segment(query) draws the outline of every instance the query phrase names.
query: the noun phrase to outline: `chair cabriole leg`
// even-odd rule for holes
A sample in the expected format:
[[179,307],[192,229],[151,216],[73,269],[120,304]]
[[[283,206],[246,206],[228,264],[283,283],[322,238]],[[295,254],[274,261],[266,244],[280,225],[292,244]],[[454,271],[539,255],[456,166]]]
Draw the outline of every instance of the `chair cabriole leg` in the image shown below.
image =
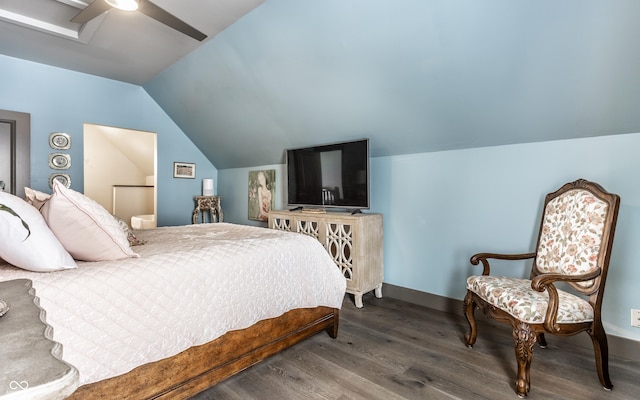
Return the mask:
[[465,334],[464,339],[467,347],[472,348],[476,341],[477,335],[477,327],[474,312],[476,305],[472,298],[473,296],[471,291],[467,291],[467,293],[464,299],[464,313],[469,325],[469,332]]
[[592,330],[588,331],[593,343],[596,362],[597,373],[601,384],[605,390],[611,390],[613,386],[609,376],[608,365],[608,344],[606,334],[601,323],[594,322]]
[[522,398],[527,396],[530,389],[530,369],[532,358],[532,351],[537,339],[537,334],[531,330],[531,327],[527,324],[520,321],[516,321],[513,330],[513,335],[515,347],[515,353],[518,366],[517,371],[517,377],[515,382],[517,395]]
[[537,339],[538,344],[540,348],[545,349],[546,349],[547,345],[547,344],[544,333],[539,333]]

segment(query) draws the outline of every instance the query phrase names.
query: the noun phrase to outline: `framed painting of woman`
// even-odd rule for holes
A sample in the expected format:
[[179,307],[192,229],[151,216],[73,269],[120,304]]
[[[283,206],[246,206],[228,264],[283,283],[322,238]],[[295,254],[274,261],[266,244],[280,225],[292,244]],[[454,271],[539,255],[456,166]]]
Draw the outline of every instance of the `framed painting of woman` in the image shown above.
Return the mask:
[[275,189],[276,169],[269,170],[249,171],[249,184],[248,191],[249,195],[248,208],[248,218],[251,220],[264,221],[268,221],[268,214],[275,206]]

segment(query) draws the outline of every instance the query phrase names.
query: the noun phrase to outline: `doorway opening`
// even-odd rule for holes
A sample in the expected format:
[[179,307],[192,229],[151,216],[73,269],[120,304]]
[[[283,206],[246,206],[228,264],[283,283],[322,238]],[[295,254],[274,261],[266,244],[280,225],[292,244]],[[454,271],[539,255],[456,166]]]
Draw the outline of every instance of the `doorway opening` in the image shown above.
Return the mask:
[[107,209],[111,213],[125,221],[135,229],[155,227],[157,219],[157,133],[151,132],[84,123],[84,193]]
[[24,198],[24,186],[30,186],[30,114],[26,113],[4,110],[0,110],[0,191],[6,191],[19,197]]

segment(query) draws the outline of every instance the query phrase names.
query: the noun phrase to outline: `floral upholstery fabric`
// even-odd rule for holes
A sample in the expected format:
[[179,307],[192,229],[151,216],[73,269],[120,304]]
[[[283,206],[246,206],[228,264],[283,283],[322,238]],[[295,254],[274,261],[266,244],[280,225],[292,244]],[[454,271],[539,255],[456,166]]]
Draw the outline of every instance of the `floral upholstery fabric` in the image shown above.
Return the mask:
[[129,226],[125,221],[118,217],[114,215],[112,216],[117,220],[119,225],[125,233],[130,246],[134,246],[143,245],[147,242],[139,239],[138,239]]
[[[557,273],[573,275],[586,273],[598,269],[598,259],[602,240],[602,236],[608,208],[606,203],[602,201],[586,190],[572,190],[550,201],[546,207],[537,251],[536,264],[538,271],[542,273]],[[591,286],[591,282],[580,284],[580,286]]]
[[[492,305],[508,313],[519,320],[528,323],[543,323],[547,309],[548,295],[547,291],[539,292],[532,289],[530,280],[524,279],[482,275],[484,276],[472,276],[467,279],[467,288]],[[593,320],[593,309],[587,301],[577,296],[558,289],[559,303],[557,318],[557,324],[568,323],[587,322]]]

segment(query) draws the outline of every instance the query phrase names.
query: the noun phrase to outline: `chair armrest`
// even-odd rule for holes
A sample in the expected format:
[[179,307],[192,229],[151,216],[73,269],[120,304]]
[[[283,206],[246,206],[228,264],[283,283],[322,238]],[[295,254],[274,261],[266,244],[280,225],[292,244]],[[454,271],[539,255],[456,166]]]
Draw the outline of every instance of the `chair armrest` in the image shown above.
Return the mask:
[[544,291],[544,287],[557,281],[568,282],[582,282],[591,280],[597,278],[601,273],[601,269],[597,268],[591,272],[583,274],[576,275],[556,274],[541,274],[537,276],[532,279],[532,289],[539,291]]
[[521,260],[533,258],[535,257],[536,253],[509,254],[487,253],[477,253],[471,257],[470,261],[472,265],[477,265],[481,262],[483,265],[483,271],[482,275],[490,275],[490,266],[489,259],[510,260]]
[[587,281],[597,278],[601,273],[601,269],[598,268],[589,273],[577,275],[553,274],[542,274],[533,278],[531,284],[531,288],[539,292],[547,291],[549,296],[549,300],[544,322],[543,323],[546,330],[552,333],[558,332],[560,328],[556,321],[559,302],[557,289],[553,283],[558,281],[565,282],[580,282]]

